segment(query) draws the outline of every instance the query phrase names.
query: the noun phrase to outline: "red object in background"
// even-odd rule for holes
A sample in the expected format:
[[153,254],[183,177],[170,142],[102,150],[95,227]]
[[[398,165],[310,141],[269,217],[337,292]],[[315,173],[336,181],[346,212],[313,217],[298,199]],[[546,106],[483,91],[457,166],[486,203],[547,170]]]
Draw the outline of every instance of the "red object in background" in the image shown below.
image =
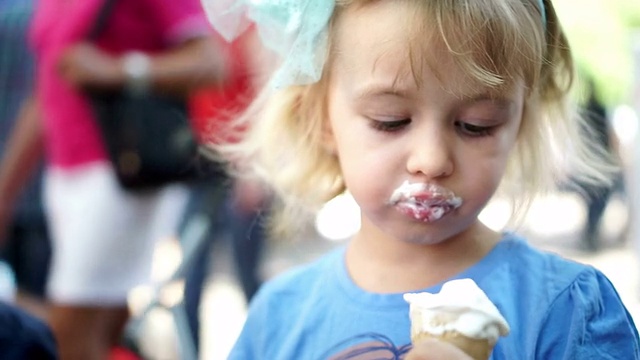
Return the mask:
[[228,76],[222,87],[213,87],[201,89],[191,95],[189,101],[189,110],[192,124],[201,143],[207,143],[213,141],[213,133],[245,108],[250,102],[253,96],[252,81],[247,59],[246,51],[242,45],[246,35],[244,35],[228,46],[224,50],[227,56]]
[[111,349],[108,360],[144,360],[136,355],[136,354],[129,350],[123,347],[115,347]]

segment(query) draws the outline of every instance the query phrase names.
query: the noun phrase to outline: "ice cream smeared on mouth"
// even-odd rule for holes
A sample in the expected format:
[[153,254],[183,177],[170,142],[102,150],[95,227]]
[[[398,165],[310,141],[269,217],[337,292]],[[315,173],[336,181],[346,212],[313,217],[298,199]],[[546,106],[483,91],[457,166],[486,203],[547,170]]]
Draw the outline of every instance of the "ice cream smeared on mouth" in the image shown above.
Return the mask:
[[393,192],[388,202],[394,206],[400,211],[418,220],[425,222],[430,222],[435,221],[441,218],[445,215],[461,206],[462,199],[449,190],[434,184],[416,183],[410,183],[406,181]]
[[412,322],[411,334],[413,338],[421,333],[427,333],[437,337],[449,333],[457,333],[472,339],[482,339],[487,341],[490,345],[494,345],[500,336],[506,336],[510,330],[508,324],[495,305],[491,302],[483,291],[470,279],[460,279],[445,283],[439,294],[423,293],[406,293],[403,298],[410,303],[410,315]]

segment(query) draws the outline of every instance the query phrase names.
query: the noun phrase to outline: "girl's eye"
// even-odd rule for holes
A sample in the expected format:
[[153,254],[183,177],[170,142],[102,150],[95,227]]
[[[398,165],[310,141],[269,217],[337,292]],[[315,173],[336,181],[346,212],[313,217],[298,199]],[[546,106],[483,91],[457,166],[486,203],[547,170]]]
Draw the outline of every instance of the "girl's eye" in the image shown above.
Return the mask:
[[404,119],[400,120],[392,121],[387,121],[371,120],[370,125],[376,130],[384,132],[393,132],[398,131],[402,129],[411,123],[411,119]]
[[471,137],[480,137],[487,136],[491,135],[492,131],[496,126],[481,126],[475,125],[468,123],[459,121],[455,122],[455,126],[461,134]]

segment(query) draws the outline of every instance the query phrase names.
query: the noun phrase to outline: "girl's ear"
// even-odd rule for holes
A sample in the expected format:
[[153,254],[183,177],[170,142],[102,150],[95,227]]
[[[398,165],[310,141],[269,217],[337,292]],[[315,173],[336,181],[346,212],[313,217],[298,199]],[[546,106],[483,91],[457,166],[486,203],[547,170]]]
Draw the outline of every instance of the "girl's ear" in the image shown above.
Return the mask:
[[332,155],[336,155],[337,151],[336,148],[336,144],[333,132],[330,121],[327,118],[322,125],[322,146],[326,152]]

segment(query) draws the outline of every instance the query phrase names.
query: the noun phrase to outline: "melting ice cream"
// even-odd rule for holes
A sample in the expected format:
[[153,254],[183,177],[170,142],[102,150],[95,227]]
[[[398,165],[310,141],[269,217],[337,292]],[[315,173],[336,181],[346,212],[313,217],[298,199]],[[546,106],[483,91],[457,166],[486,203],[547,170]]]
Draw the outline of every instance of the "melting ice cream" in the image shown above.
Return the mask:
[[411,216],[417,220],[428,222],[438,220],[448,213],[460,207],[462,203],[462,199],[449,190],[440,186],[434,184],[416,183],[410,183],[406,180],[402,185],[395,190],[390,197],[389,202],[402,212]]
[[510,329],[508,324],[495,305],[491,302],[483,291],[470,279],[461,279],[448,282],[443,285],[440,293],[435,294],[427,293],[409,293],[404,295],[405,300],[410,303],[411,333],[412,344],[416,344],[427,339],[435,339],[449,343],[457,347],[476,360],[488,360],[499,337],[508,335]]

